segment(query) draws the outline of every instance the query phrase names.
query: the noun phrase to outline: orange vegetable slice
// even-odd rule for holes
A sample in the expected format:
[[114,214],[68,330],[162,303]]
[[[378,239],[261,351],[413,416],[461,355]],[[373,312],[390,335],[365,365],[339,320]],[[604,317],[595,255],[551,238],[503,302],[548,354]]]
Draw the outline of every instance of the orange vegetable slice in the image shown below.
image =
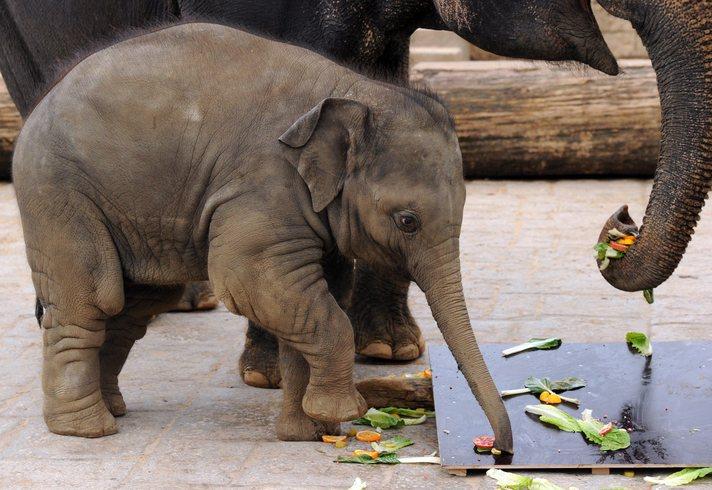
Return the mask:
[[334,443],[334,446],[337,448],[345,448],[348,444],[349,443],[345,440],[341,441],[338,441]]
[[631,235],[630,235],[617,240],[615,241],[619,244],[628,246],[633,245],[636,241],[636,237]]
[[432,373],[431,369],[426,369],[416,374],[418,375],[415,375],[420,378],[427,379],[432,379]]
[[372,459],[377,459],[379,456],[379,451],[354,450],[353,455],[359,457],[357,456],[366,455],[368,456]]
[[363,430],[356,433],[356,439],[362,442],[376,442],[381,440],[381,436],[378,432],[366,430]]
[[611,248],[617,251],[622,252],[624,253],[628,251],[629,247],[618,243],[616,242],[610,242],[609,244]]
[[547,404],[555,405],[556,404],[560,404],[562,401],[561,397],[554,393],[546,392],[542,392],[540,395],[539,399],[543,402]]
[[326,443],[336,443],[341,441],[345,442],[347,440],[347,436],[343,435],[322,435],[322,441]]

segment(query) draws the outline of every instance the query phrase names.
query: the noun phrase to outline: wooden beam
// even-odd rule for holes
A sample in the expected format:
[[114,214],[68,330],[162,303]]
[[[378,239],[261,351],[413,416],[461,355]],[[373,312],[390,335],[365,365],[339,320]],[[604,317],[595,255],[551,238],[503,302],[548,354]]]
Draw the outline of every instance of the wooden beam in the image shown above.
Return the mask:
[[434,409],[434,404],[432,386],[432,380],[419,378],[392,377],[383,377],[369,378],[356,383],[356,388],[364,398],[369,407],[381,408],[391,406],[416,409],[417,408]]
[[425,83],[438,92],[450,110],[456,125],[463,154],[465,175],[470,178],[553,177],[576,176],[652,176],[657,161],[660,137],[660,107],[655,74],[648,60],[626,60],[621,63],[624,73],[617,77],[609,77],[590,70],[522,61],[482,61],[439,63],[422,63],[413,67],[412,80]]

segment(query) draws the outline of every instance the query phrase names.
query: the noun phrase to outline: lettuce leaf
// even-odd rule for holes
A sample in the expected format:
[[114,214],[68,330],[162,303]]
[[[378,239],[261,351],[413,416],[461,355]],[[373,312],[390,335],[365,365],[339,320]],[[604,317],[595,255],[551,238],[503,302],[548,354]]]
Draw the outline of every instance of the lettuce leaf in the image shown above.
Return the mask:
[[534,349],[545,350],[559,348],[563,341],[559,338],[533,338],[524,343],[502,351],[502,355],[505,357],[521,352]]
[[704,468],[687,468],[663,478],[653,477],[645,477],[644,480],[649,483],[671,487],[681,486],[690,483],[695,480],[704,477],[709,474],[712,474],[712,467],[706,467]]
[[398,415],[402,417],[419,418],[425,415],[428,417],[434,417],[436,412],[432,411],[426,410],[422,408],[416,409],[412,409],[392,407],[386,407],[378,409],[383,412],[394,415]]
[[398,451],[400,449],[414,444],[415,443],[411,440],[397,434],[396,436],[390,439],[384,441],[376,442],[371,443],[372,449],[381,453],[390,453]]
[[612,451],[624,449],[630,446],[630,435],[626,430],[618,428],[614,428],[604,436],[600,434],[601,429],[607,424],[593,418],[591,410],[583,410],[581,419],[577,421],[582,432],[589,441],[599,445],[602,451]]
[[341,463],[366,464],[399,464],[400,462],[396,454],[394,453],[385,453],[374,459],[368,455],[364,454],[357,456],[338,456],[336,462]]
[[371,407],[364,416],[351,422],[356,425],[369,425],[375,428],[387,429],[393,427],[401,426],[405,425],[403,419],[381,411]]
[[648,337],[644,333],[638,332],[628,332],[626,335],[626,342],[630,345],[642,355],[647,357],[653,355],[653,350],[652,345]]
[[539,420],[541,421],[555,426],[561,430],[569,432],[582,432],[576,419],[567,413],[554,406],[548,405],[540,404],[538,405],[529,405],[525,407],[525,411],[539,416]]
[[542,478],[534,478],[520,475],[493,468],[486,472],[487,476],[496,480],[498,488],[506,490],[564,490],[560,487],[551,483],[547,480]]

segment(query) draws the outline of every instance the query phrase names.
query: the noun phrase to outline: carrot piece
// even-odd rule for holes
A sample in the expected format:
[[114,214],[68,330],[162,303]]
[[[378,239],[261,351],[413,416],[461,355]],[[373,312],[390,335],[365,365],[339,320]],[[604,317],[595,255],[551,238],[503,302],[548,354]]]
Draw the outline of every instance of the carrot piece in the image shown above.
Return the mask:
[[379,452],[377,451],[356,450],[355,450],[353,453],[354,456],[368,455],[371,459],[377,459],[379,456]]
[[629,247],[618,243],[616,242],[610,242],[609,244],[611,248],[619,252],[623,252],[624,253],[628,251]]
[[343,435],[322,435],[322,441],[326,443],[336,443],[341,441],[345,442],[347,440],[347,436]]
[[381,440],[381,436],[378,432],[366,430],[363,430],[356,433],[356,439],[362,442],[376,442]]
[[554,405],[555,404],[560,404],[562,401],[561,397],[554,393],[548,392],[545,391],[540,394],[540,400],[545,403]]

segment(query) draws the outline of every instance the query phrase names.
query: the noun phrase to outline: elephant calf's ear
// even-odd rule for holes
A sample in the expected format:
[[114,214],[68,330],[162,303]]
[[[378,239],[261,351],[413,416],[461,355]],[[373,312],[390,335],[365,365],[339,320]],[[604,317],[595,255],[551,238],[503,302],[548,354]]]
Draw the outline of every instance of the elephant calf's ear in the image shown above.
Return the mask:
[[349,161],[354,151],[356,143],[363,138],[368,120],[369,110],[367,106],[353,100],[336,98],[327,98],[300,118],[278,139],[283,143],[295,149],[302,149],[299,158],[293,162],[298,172],[307,185],[311,194],[313,208],[316,213],[322,211],[342,190],[349,166]]

